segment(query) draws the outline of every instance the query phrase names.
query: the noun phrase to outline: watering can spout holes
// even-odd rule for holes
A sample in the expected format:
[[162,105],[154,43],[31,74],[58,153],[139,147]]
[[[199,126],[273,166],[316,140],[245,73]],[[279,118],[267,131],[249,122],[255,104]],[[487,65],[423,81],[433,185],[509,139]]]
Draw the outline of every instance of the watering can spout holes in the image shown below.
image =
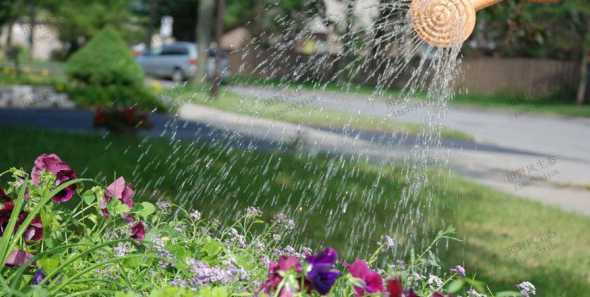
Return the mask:
[[[499,3],[504,0],[412,0],[409,12],[413,28],[420,38],[432,46],[444,48],[461,45],[473,32],[476,22],[476,12]],[[527,0],[532,3],[557,3],[562,2],[559,0]]]

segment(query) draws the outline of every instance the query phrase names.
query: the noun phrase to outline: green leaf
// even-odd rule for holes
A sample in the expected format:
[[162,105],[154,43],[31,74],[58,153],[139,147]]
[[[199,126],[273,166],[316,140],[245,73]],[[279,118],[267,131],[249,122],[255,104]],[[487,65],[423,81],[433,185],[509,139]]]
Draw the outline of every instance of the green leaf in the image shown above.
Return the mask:
[[485,292],[485,285],[483,282],[472,279],[466,278],[464,280],[471,286],[475,288],[478,292]]
[[203,246],[200,250],[207,255],[206,258],[208,260],[216,260],[217,256],[223,251],[224,247],[222,243],[218,241],[213,239],[209,239]]
[[32,291],[31,290],[30,295],[26,295],[28,296],[35,297],[45,297],[49,296],[49,292],[44,288],[36,286],[32,286],[34,287]]
[[139,207],[139,208],[136,212],[138,215],[144,218],[146,218],[150,216],[151,214],[155,213],[156,208],[155,207],[152,203],[146,202],[142,202]]
[[256,268],[257,264],[258,263],[256,258],[250,253],[246,250],[245,250],[235,255],[236,263],[241,267],[242,267],[247,270],[253,270]]
[[59,258],[56,256],[52,256],[54,257],[49,257],[38,260],[38,263],[45,273],[46,274],[51,273],[56,270],[59,266],[60,262]]
[[137,295],[135,293],[131,292],[117,292],[115,295],[115,297],[136,297]]
[[176,260],[176,267],[179,269],[184,270],[188,270],[188,263],[187,265],[186,260],[190,255],[190,253],[186,247],[182,245],[178,244],[168,244],[167,243],[166,248],[169,252],[175,256]]
[[143,259],[139,257],[131,257],[127,259],[125,259],[122,263],[122,264],[129,268],[136,268],[141,267],[147,263],[145,262],[149,262],[149,260]]
[[124,214],[129,212],[129,207],[118,199],[113,199],[108,203],[107,208],[110,214],[115,216]]
[[513,291],[501,291],[503,292],[499,292],[494,296],[499,297],[521,297],[521,294],[519,292]]
[[466,282],[462,279],[455,279],[448,285],[447,290],[448,293],[454,294],[460,291],[463,287],[465,283]]
[[88,190],[83,193],[81,198],[86,205],[90,205],[93,204],[96,198],[96,197],[95,193],[91,190]]
[[200,297],[229,297],[229,295],[228,291],[226,287],[217,287],[213,288],[209,287],[206,287],[199,290],[198,295]]
[[190,290],[176,287],[163,287],[165,288],[158,289],[151,292],[150,297],[189,297],[193,296],[193,295]]

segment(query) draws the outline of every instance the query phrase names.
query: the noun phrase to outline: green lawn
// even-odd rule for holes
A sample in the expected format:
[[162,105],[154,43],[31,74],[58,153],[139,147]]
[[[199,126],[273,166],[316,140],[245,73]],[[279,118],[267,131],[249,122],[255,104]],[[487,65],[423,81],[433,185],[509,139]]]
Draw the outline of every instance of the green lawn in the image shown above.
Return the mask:
[[[208,93],[200,86],[183,86],[164,91],[164,95],[174,98],[180,102],[190,102],[205,105],[227,111],[258,117],[317,127],[332,128],[340,128],[345,127],[368,131],[376,131],[390,133],[399,133],[413,135],[419,134],[423,128],[421,124],[406,123],[384,118],[313,108],[299,104],[280,101],[259,100],[255,98],[243,96],[227,91],[222,91],[218,99],[213,100],[209,98]],[[442,128],[441,137],[450,139],[465,140],[472,140],[473,137],[463,132],[446,128]]]
[[517,117],[522,114],[540,114],[555,115],[573,117],[590,117],[590,104],[586,104],[582,106],[578,106],[573,103],[574,99],[568,100],[571,102],[566,102],[562,99],[538,99],[534,100],[528,99],[522,97],[506,95],[488,95],[464,94],[462,95],[457,95],[451,104],[462,106],[497,109],[512,112]]
[[[276,79],[267,79],[257,78],[252,76],[234,75],[228,82],[228,84],[243,85],[257,85],[262,86],[287,87],[295,89],[320,90],[338,92],[346,92],[370,95],[375,93],[376,88],[368,85],[352,83],[347,83],[329,82],[325,83],[309,81],[305,82],[299,82],[287,81]],[[401,91],[394,89],[383,89],[378,93],[388,97],[395,97],[400,95]]]
[[[247,206],[255,205],[265,209],[267,213],[282,209],[295,211],[299,226],[290,238],[312,245],[329,244],[342,249],[353,246],[356,254],[364,254],[362,248],[388,231],[388,223],[395,222],[395,203],[406,184],[403,171],[395,166],[378,167],[366,163],[322,156],[314,157],[295,156],[285,152],[281,153],[243,151],[204,143],[169,142],[162,140],[141,140],[131,137],[70,134],[26,129],[9,129],[2,127],[3,146],[0,150],[0,168],[16,165],[29,169],[35,156],[45,152],[55,152],[76,169],[79,175],[111,180],[119,174],[134,182],[140,196],[155,198],[172,197],[177,201],[200,208],[211,219],[224,220]],[[448,248],[440,247],[447,265],[464,264],[468,270],[497,289],[512,289],[515,283],[530,279],[538,288],[537,296],[564,297],[586,297],[590,291],[590,218],[565,213],[557,209],[498,193],[455,177],[443,177],[433,174],[430,178],[434,203],[441,211],[426,213],[423,222],[437,222],[438,227],[453,225],[463,242],[450,244]]]
[[[582,106],[577,106],[572,94],[565,94],[544,98],[532,99],[521,96],[517,96],[504,94],[484,95],[480,94],[458,94],[450,103],[451,105],[501,110],[513,113],[517,117],[525,113],[536,114],[555,115],[573,117],[590,117],[590,102]],[[285,82],[277,80],[270,80],[258,79],[250,77],[237,77],[229,82],[235,84],[287,87],[295,89],[300,88],[312,90],[320,90],[357,93],[366,95],[375,93],[375,88],[363,85],[349,84],[323,83],[299,83]],[[386,98],[397,97],[400,95],[400,91],[395,89],[379,90],[379,94]],[[417,99],[423,99],[425,94],[416,94]]]

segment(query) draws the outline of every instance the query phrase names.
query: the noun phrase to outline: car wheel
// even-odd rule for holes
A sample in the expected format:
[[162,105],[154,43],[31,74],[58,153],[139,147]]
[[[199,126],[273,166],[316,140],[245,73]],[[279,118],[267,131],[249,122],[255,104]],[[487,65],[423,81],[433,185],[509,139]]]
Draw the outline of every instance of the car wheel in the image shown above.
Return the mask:
[[177,68],[177,69],[174,70],[172,74],[172,81],[178,83],[184,81],[184,75],[182,71],[182,70]]

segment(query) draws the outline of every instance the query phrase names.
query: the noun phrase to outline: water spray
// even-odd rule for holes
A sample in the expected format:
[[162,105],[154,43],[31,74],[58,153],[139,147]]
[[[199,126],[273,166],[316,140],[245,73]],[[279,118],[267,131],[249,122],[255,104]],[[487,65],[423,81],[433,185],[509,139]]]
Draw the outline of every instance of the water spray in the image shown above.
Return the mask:
[[[410,14],[413,28],[421,39],[432,46],[444,48],[460,45],[473,33],[476,22],[476,13],[481,10],[504,1],[502,0],[413,0],[410,9]],[[528,2],[535,3],[557,3],[561,0],[528,0]]]

